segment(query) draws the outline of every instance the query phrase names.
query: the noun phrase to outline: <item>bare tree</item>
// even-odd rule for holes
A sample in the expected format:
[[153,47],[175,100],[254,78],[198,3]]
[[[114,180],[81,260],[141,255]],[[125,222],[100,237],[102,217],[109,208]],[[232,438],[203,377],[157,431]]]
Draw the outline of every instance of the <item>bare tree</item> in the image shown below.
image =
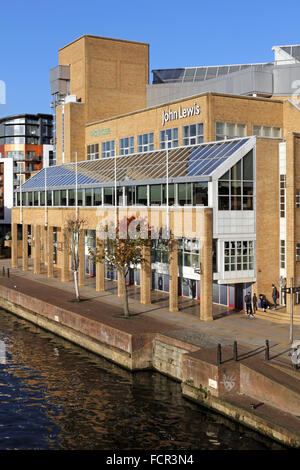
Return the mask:
[[83,235],[84,226],[86,222],[84,219],[75,218],[67,219],[66,229],[68,240],[65,242],[68,247],[72,260],[72,267],[74,282],[76,299],[79,303],[80,298],[78,278],[79,266],[80,262],[79,251],[80,235]]
[[[128,318],[130,315],[128,303],[128,293],[126,281],[126,277],[130,268],[135,270],[141,265],[147,263],[146,259],[143,255],[143,246],[150,246],[150,239],[147,231],[147,238],[142,237],[142,223],[133,216],[131,217],[126,217],[114,227],[104,227],[104,237],[96,240],[96,249],[89,249],[90,258],[94,263],[99,262],[104,262],[108,270],[117,270],[118,276],[121,280],[123,296],[123,302],[124,316]],[[135,224],[134,233],[130,233],[129,227],[132,223]]]

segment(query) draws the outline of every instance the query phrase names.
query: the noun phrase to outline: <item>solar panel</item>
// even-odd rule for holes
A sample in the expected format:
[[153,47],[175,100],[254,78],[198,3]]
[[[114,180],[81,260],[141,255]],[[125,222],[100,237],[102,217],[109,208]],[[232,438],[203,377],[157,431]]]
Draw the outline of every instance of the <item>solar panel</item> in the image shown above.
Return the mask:
[[[229,140],[212,143],[203,143],[198,145],[179,147],[168,150],[168,156],[166,150],[161,150],[89,161],[82,161],[77,163],[77,184],[82,186],[87,185],[97,186],[107,184],[114,184],[116,180],[119,184],[131,182],[135,184],[139,181],[165,179],[167,174],[167,155],[168,157],[168,168],[169,178],[180,178],[199,177],[212,175],[213,171],[249,141],[249,137],[239,139]],[[70,163],[46,168],[41,170],[22,185],[22,190],[44,189],[46,184],[48,189],[60,187],[76,187],[76,163]]]

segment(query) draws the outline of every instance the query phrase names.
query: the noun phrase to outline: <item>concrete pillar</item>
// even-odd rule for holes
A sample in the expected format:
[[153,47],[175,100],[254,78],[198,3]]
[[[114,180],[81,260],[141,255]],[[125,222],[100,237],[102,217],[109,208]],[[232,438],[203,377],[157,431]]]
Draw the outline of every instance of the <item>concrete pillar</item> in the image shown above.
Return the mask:
[[40,239],[41,235],[40,226],[35,224],[34,229],[34,274],[40,274],[41,270],[41,253],[40,244],[41,246]]
[[151,304],[151,245],[147,246],[142,246],[142,258],[146,261],[141,265],[140,280],[140,302],[143,304]]
[[69,248],[70,242],[69,237],[70,235],[67,229],[62,228],[61,239],[61,245],[62,249],[61,258],[61,281],[64,282],[69,282],[70,280],[70,272],[69,268],[70,262],[70,253]]
[[45,229],[45,225],[41,225],[40,227],[41,235],[41,262],[45,263],[46,261],[46,250],[45,235],[46,231]]
[[17,268],[18,266],[18,249],[17,230],[17,225],[19,224],[13,223],[11,224],[12,228],[12,236],[11,255],[11,264],[12,268]]
[[202,217],[202,233],[200,247],[200,262],[201,266],[200,283],[200,320],[209,321],[213,320],[212,301],[213,268],[212,264],[213,232],[213,216],[212,209],[204,209]]
[[49,278],[53,278],[54,276],[53,255],[54,257],[53,246],[53,228],[52,226],[48,226],[47,231],[47,275]]
[[[105,269],[104,271],[105,266],[104,259],[103,261],[97,262],[96,263],[96,291],[99,292],[104,292],[105,290]],[[104,247],[103,243],[99,244],[98,239],[96,239],[97,255],[103,255],[104,251]]]
[[169,310],[172,312],[178,312],[178,239],[172,239],[170,243],[170,256],[169,273],[170,277],[169,286]]
[[28,224],[24,224],[23,222],[22,229],[22,270],[24,271],[28,271]]
[[78,248],[79,256],[79,286],[84,286],[85,284],[85,230],[81,230],[79,234],[79,244]]

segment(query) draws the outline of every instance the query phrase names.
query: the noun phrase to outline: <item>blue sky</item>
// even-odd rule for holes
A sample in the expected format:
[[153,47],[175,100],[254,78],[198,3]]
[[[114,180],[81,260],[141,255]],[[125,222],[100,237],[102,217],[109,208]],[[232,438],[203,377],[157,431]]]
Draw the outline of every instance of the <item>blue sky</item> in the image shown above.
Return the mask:
[[2,2],[0,13],[1,17],[0,38],[1,49],[0,78],[6,85],[6,104],[0,104],[0,116],[26,112],[31,113],[43,112],[50,113],[50,105],[49,69],[58,64],[58,49],[84,34],[89,34],[145,42],[150,44],[150,69],[189,66],[210,65],[273,61],[272,45],[300,44],[300,33],[299,22],[300,2],[293,0],[280,1],[276,0],[254,0],[250,2],[217,0],[213,1],[201,0],[154,0],[147,2],[140,0],[50,0],[39,1],[35,0],[15,0]]

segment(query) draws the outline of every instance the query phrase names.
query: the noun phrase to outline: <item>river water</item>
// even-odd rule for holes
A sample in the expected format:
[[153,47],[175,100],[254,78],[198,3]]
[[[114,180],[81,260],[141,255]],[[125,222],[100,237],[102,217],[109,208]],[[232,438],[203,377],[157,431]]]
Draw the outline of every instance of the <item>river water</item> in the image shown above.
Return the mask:
[[20,449],[71,450],[171,450],[175,451],[192,450],[233,449],[238,450],[281,449],[280,445],[187,400],[182,397],[179,384],[158,373],[147,371],[131,373],[107,361],[0,309],[0,450]]

